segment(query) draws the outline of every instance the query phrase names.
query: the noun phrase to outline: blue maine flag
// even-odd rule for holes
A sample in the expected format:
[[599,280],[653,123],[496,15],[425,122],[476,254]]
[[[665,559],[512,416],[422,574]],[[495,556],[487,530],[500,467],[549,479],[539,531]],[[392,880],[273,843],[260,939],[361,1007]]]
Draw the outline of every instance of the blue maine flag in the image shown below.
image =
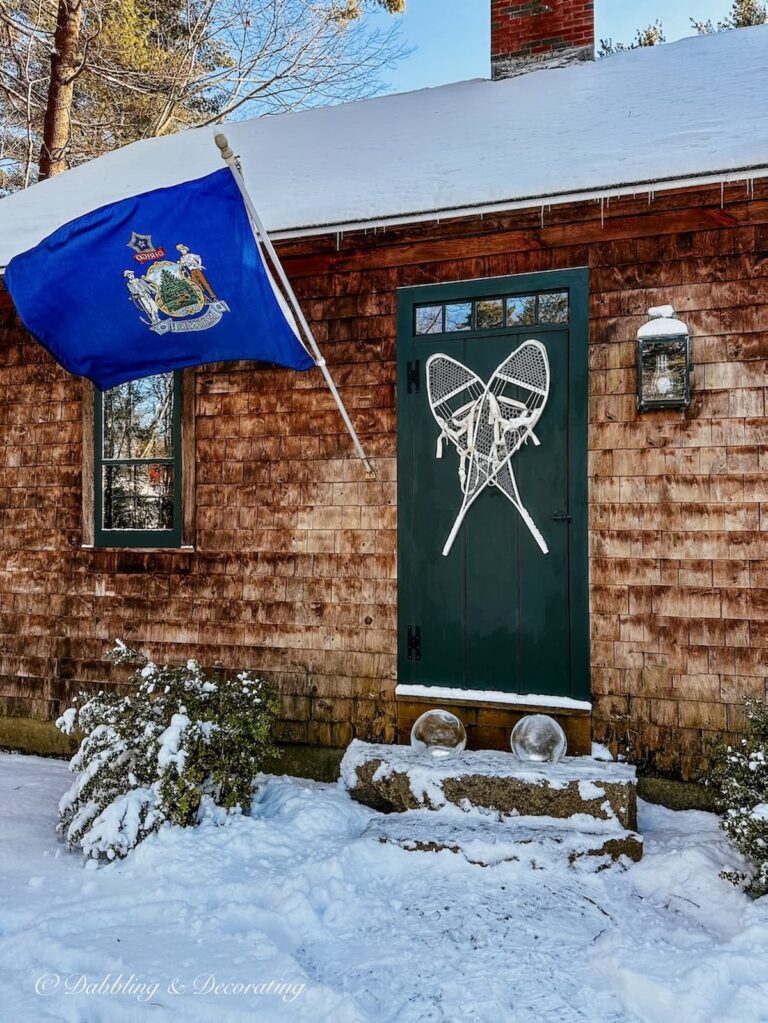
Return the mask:
[[5,271],[5,283],[27,328],[68,371],[86,377],[103,390],[129,380],[188,366],[227,360],[261,360],[304,371],[315,364],[299,341],[292,315],[274,287],[252,233],[241,194],[229,169],[222,169],[205,177],[132,197],[100,208],[61,227],[35,247],[13,258]]

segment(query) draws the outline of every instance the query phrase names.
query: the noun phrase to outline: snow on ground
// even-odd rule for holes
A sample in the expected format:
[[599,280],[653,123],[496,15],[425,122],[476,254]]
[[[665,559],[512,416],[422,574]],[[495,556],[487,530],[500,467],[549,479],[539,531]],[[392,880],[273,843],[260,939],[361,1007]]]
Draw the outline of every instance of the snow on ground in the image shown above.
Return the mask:
[[[450,852],[412,853],[362,835],[375,813],[352,803],[340,788],[287,778],[265,778],[250,817],[231,818],[223,827],[211,820],[195,830],[167,829],[149,839],[125,862],[89,869],[57,841],[53,830],[57,801],[71,779],[63,762],[0,754],[0,1019],[21,1023],[123,1023],[136,1020],[227,1023],[245,1020],[369,1023],[578,1023],[762,1023],[768,1019],[768,899],[752,902],[717,875],[724,866],[739,865],[711,814],[640,807],[647,855],[639,865],[587,875],[554,860],[538,870],[523,862],[479,867]],[[271,992],[243,994],[223,985],[270,985]],[[103,993],[76,992],[85,984]]]

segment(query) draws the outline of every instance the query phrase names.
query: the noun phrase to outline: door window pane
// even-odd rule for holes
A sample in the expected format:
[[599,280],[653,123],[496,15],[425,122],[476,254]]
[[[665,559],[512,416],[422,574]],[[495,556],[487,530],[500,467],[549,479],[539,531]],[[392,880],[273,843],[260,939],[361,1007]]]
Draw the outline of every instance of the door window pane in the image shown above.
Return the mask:
[[504,300],[500,298],[496,299],[490,299],[478,300],[475,305],[476,329],[480,330],[487,329],[496,329],[504,326]]
[[443,333],[443,307],[441,303],[440,305],[433,305],[417,306],[415,310],[416,334]]
[[567,323],[569,314],[568,305],[568,292],[553,292],[539,295],[539,311],[538,320],[542,323]]
[[472,303],[468,301],[459,303],[450,303],[445,305],[445,328],[446,332],[452,332],[472,329]]
[[534,294],[530,296],[524,296],[508,297],[506,301],[507,326],[532,324],[536,322],[536,298]]

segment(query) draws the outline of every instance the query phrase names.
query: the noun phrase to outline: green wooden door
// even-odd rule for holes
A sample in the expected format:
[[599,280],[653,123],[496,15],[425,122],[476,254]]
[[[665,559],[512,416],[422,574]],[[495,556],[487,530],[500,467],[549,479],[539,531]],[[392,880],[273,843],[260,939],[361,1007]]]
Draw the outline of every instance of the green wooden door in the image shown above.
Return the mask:
[[[398,382],[399,626],[399,682],[413,684],[585,698],[589,697],[587,580],[586,403],[587,271],[569,271],[401,290],[399,297]],[[447,444],[440,460],[435,456],[439,429],[430,411],[426,383],[426,361],[432,354],[443,353],[463,363],[484,381],[515,348],[530,337],[539,340],[547,350],[551,373],[549,399],[535,430],[541,446],[528,442],[511,460],[522,499],[550,549],[543,555],[517,510],[499,489],[488,486],[469,510],[451,552],[445,558],[441,552],[461,503],[457,452]]]

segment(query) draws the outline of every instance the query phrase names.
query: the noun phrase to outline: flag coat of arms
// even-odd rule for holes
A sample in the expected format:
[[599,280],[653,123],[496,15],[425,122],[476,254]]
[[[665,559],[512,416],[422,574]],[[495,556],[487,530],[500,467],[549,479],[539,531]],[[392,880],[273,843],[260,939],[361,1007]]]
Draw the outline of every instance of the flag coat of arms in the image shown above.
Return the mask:
[[260,360],[303,371],[316,364],[301,343],[293,316],[272,280],[255,239],[243,200],[230,170],[223,169],[205,177],[139,195],[102,207],[59,228],[36,246],[10,260],[4,279],[25,326],[68,371],[88,378],[103,391],[123,382],[188,366],[228,360]]

